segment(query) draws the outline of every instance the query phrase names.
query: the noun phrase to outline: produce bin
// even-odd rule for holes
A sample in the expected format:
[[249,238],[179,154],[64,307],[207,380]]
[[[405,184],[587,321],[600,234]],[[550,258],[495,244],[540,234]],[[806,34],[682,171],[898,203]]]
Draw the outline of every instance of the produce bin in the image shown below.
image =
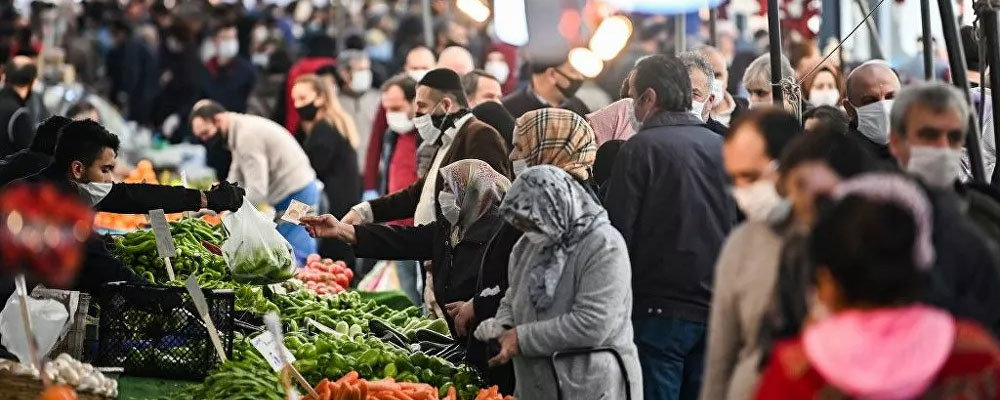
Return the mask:
[[[112,366],[124,368],[125,375],[177,379],[201,380],[220,362],[212,344],[204,323],[200,317],[192,300],[184,288],[120,283],[112,283],[106,285],[97,297],[100,313],[98,353],[94,364],[98,366]],[[228,357],[232,358],[235,296],[232,290],[203,290],[212,319]]]

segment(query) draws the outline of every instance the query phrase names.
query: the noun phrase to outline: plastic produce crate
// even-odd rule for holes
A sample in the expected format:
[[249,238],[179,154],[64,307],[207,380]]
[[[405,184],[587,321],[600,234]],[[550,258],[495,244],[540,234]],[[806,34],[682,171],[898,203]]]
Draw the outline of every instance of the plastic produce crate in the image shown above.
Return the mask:
[[[125,375],[175,379],[203,379],[220,361],[211,342],[208,332],[190,296],[184,288],[116,283],[112,283],[105,286],[97,297],[100,308],[99,337],[98,353],[94,364],[98,366],[123,367]],[[212,319],[228,357],[232,357],[234,334],[234,293],[230,290],[203,290]]]

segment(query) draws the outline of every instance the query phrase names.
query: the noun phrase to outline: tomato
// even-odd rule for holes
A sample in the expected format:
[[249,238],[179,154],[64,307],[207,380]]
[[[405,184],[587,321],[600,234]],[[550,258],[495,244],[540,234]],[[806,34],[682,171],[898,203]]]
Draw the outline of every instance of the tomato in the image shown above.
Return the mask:
[[327,265],[331,265],[334,263],[332,259],[328,258],[324,258],[322,261],[322,263]]
[[344,275],[346,275],[348,279],[349,283],[351,281],[353,281],[354,275],[354,271],[349,268],[345,268],[343,271]]
[[342,274],[337,274],[335,277],[335,281],[339,286],[344,287],[348,287],[349,285],[349,280],[346,275]]
[[321,260],[321,256],[317,254],[311,254],[306,258],[306,262],[310,264],[314,262],[317,262]]

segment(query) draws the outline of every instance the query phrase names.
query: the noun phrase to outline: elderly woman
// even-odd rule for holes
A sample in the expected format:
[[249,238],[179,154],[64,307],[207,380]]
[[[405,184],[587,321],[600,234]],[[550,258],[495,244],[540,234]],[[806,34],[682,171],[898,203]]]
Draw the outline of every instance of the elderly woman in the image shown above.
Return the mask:
[[584,348],[610,347],[623,357],[625,370],[621,370],[613,357],[605,353],[592,353],[560,359],[555,367],[564,399],[624,399],[626,391],[630,389],[632,399],[642,399],[642,379],[630,319],[632,303],[630,264],[625,241],[609,222],[606,212],[570,174],[558,168],[546,165],[527,169],[516,180],[500,208],[502,217],[525,234],[513,248],[509,270],[510,285],[494,318],[482,322],[474,334],[482,341],[499,338],[501,353],[490,360],[491,364],[501,364],[513,360],[517,386],[515,397],[521,400],[557,398],[553,370],[548,360],[555,353]]
[[814,276],[817,303],[810,322],[799,336],[778,344],[757,390],[757,399],[857,398],[889,400],[923,398],[946,399],[996,399],[1000,394],[1000,348],[990,333],[977,323],[954,317],[946,311],[919,303],[925,278],[935,263],[932,206],[919,187],[902,177],[888,174],[871,174],[845,182],[835,190],[839,202],[823,214],[811,232],[810,254],[815,263]]
[[[743,83],[749,94],[749,99],[750,107],[753,108],[773,104],[771,84],[772,79],[770,65],[770,54],[764,54],[755,59],[747,68],[743,77]],[[795,79],[795,72],[787,59],[782,55],[781,62],[781,69],[782,79],[787,78]]]
[[546,164],[563,169],[579,181],[587,183],[587,188],[592,189],[590,182],[592,169],[596,155],[597,147],[595,133],[586,119],[568,110],[553,108],[545,108],[528,112],[518,118],[514,134],[514,148],[510,155],[516,177],[525,168]]
[[[480,273],[497,273],[492,270],[507,271],[507,263],[484,262],[484,254],[491,245],[502,224],[498,207],[510,183],[505,177],[480,160],[461,160],[439,169],[446,185],[437,198],[443,218],[432,224],[410,227],[369,224],[354,226],[340,222],[331,215],[301,218],[311,236],[337,239],[353,245],[357,256],[388,260],[433,260],[434,294],[440,304],[458,303],[459,307],[465,304],[477,294],[476,289]],[[486,347],[484,342],[470,341],[467,351],[468,362],[486,369]],[[463,322],[456,323],[453,312],[445,316],[454,337],[466,337],[466,327]],[[502,252],[510,252],[509,247]]]

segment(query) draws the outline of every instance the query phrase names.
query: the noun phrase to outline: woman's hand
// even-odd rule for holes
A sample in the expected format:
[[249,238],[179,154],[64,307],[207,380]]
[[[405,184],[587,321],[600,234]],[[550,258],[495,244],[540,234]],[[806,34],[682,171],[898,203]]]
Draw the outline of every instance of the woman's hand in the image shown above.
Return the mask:
[[468,328],[474,323],[475,317],[475,313],[472,300],[465,302],[454,302],[446,305],[446,312],[451,316],[454,321],[457,333],[458,333],[459,337],[468,337]]
[[300,222],[311,236],[317,238],[333,238],[349,244],[356,244],[356,239],[354,226],[342,223],[329,214],[318,216],[309,216],[300,218]]
[[514,357],[520,354],[518,339],[516,329],[516,327],[504,332],[499,339],[499,343],[501,348],[499,354],[488,361],[489,367],[494,367],[508,363]]

